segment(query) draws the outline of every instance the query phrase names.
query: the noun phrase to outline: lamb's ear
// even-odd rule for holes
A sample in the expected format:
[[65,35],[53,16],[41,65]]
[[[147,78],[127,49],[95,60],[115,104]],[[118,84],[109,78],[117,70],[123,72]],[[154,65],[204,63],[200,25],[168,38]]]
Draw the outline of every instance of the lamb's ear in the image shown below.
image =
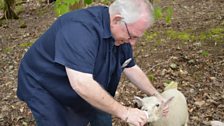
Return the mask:
[[163,106],[165,106],[169,104],[170,104],[170,103],[174,98],[174,96],[171,97],[166,101],[163,103]]
[[136,96],[134,96],[134,98],[133,102],[138,105],[136,106],[139,108],[141,108],[143,105],[143,103],[141,98]]

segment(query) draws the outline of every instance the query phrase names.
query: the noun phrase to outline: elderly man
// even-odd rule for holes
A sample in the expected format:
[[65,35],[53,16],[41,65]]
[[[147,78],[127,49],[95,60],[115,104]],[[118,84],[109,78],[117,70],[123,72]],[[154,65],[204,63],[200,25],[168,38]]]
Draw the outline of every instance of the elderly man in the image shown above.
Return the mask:
[[[136,65],[133,58],[131,46],[134,46],[138,38],[142,36],[144,32],[152,23],[152,6],[145,0],[115,0],[109,7],[99,6],[78,10],[68,13],[58,18],[55,22],[32,46],[25,55],[21,61],[18,76],[18,89],[17,94],[20,99],[26,102],[29,108],[30,108],[38,126],[85,126],[90,122],[92,126],[111,126],[111,114],[127,122],[136,126],[142,126],[146,123],[147,119],[145,112],[136,108],[129,108],[122,105],[113,99],[122,71],[137,87],[149,95],[159,94],[158,93],[141,69]],[[157,95],[159,99],[163,100],[161,96]]]

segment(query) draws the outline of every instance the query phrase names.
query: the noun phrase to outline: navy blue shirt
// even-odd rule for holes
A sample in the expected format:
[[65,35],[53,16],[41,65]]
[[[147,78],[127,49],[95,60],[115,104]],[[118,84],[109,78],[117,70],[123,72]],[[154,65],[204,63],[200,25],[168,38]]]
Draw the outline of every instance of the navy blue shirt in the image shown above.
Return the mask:
[[[77,71],[92,74],[94,79],[109,93],[114,96],[122,71],[126,67],[131,67],[135,65],[132,53],[132,49],[130,44],[124,44],[119,46],[115,46],[113,37],[110,30],[110,19],[108,9],[108,7],[100,6],[77,10],[66,14],[58,18],[55,22],[33,45],[27,52],[22,60],[20,65],[18,81],[19,85],[27,85],[23,87],[35,87],[40,86],[60,102],[64,105],[72,107],[76,111],[81,111],[87,110],[92,107],[78,95],[72,88],[69,82],[66,72],[65,67],[68,67]],[[22,99],[28,99],[31,93],[33,88],[18,88],[18,96]]]

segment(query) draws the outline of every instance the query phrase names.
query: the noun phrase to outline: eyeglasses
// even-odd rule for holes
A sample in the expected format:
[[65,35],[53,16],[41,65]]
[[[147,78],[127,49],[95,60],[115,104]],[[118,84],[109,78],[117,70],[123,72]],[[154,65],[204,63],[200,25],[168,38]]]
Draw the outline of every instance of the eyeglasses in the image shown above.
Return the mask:
[[130,39],[134,40],[132,39],[138,39],[140,37],[132,36],[131,35],[126,22],[123,21],[125,25],[127,32],[129,36],[129,38],[127,39],[132,40]]
[[128,23],[124,22],[127,32],[129,36],[128,40],[129,39],[131,39],[132,38],[130,34],[129,30],[127,26],[127,24]]

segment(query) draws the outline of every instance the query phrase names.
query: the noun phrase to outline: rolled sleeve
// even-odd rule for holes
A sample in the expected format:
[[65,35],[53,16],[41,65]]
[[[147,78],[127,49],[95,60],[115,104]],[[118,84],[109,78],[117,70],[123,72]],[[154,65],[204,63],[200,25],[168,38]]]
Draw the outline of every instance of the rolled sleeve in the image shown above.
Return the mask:
[[130,62],[127,64],[125,68],[129,68],[135,66],[136,65],[135,62],[133,55],[133,51],[131,45],[129,44],[124,44],[124,46],[122,46],[123,53],[124,55],[125,61],[131,58]]

